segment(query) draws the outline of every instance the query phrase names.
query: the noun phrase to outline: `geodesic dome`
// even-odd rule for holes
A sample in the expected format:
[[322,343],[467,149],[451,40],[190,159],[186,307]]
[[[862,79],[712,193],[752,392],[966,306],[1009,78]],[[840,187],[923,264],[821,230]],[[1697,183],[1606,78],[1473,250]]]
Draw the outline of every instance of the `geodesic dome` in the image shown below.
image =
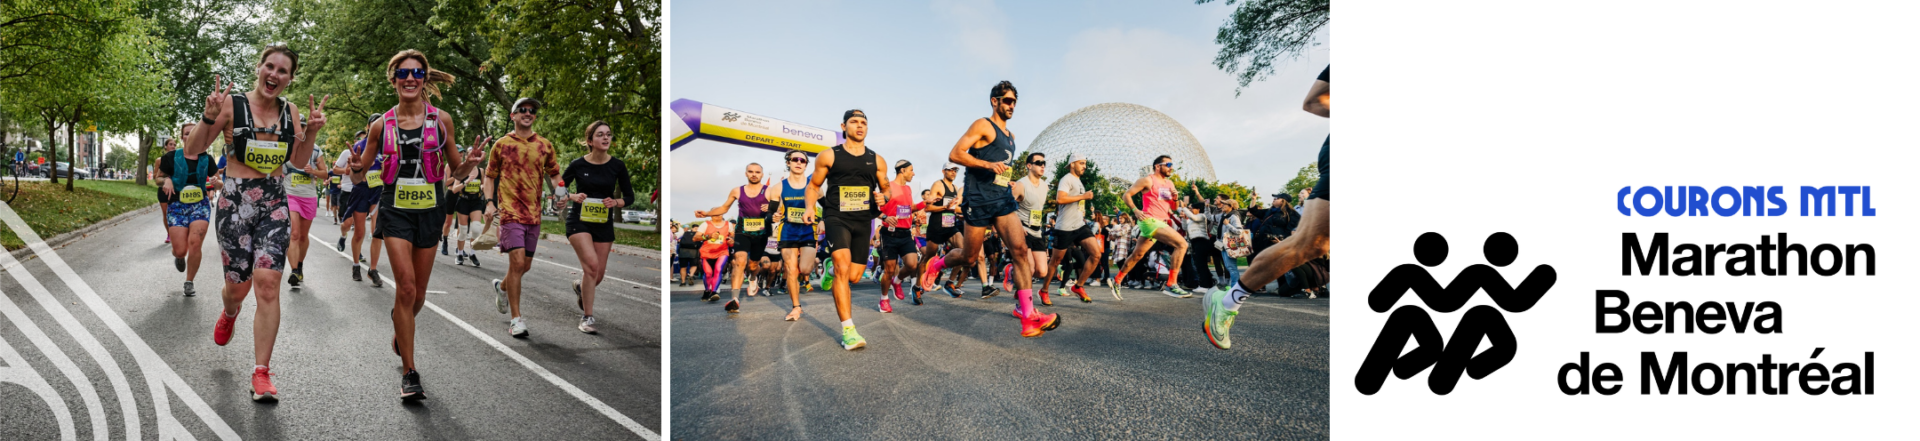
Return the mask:
[[1205,151],[1195,137],[1176,121],[1162,113],[1144,106],[1126,103],[1105,103],[1085,107],[1070,113],[1053,122],[1034,139],[1029,150],[1045,154],[1054,161],[1064,161],[1070,151],[1081,153],[1100,166],[1105,174],[1130,181],[1147,175],[1151,160],[1160,155],[1171,155],[1175,164],[1176,173],[1184,179],[1216,180],[1213,167]]

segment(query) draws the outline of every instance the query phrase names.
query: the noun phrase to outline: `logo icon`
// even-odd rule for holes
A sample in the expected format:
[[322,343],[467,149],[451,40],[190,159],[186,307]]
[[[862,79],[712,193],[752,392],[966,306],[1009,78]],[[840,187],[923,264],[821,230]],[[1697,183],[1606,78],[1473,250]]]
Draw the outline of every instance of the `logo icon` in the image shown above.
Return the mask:
[[722,114],[722,120],[728,122],[736,122],[740,119],[740,114],[736,112],[729,111]]
[[[1410,290],[1434,312],[1448,313],[1460,310],[1477,292],[1484,291],[1499,308],[1482,304],[1467,310],[1450,338],[1443,340],[1428,311],[1416,305],[1401,306],[1390,315],[1355,377],[1355,386],[1363,394],[1371,395],[1379,391],[1389,373],[1406,380],[1432,366],[1433,372],[1428,376],[1429,389],[1444,396],[1453,390],[1463,373],[1474,379],[1484,378],[1510,362],[1516,353],[1517,340],[1501,311],[1517,313],[1531,309],[1557,280],[1555,269],[1545,264],[1536,266],[1516,288],[1495,269],[1513,263],[1518,253],[1518,243],[1509,233],[1499,232],[1489,235],[1482,250],[1488,264],[1475,264],[1466,268],[1444,287],[1427,270],[1446,261],[1448,248],[1445,237],[1430,231],[1415,239],[1414,252],[1418,264],[1403,264],[1390,271],[1368,295],[1369,307],[1383,314]],[[1491,343],[1486,351],[1475,354],[1484,338]],[[1410,336],[1417,346],[1401,355]]]

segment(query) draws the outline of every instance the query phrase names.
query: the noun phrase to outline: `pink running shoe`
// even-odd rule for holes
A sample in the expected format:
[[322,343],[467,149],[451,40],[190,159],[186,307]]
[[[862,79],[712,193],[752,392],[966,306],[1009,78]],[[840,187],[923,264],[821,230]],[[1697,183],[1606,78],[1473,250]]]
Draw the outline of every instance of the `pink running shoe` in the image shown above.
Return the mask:
[[939,272],[944,267],[944,257],[937,255],[930,259],[923,272],[918,282],[923,291],[929,291],[934,289],[934,285],[938,277]]
[[879,303],[879,310],[884,313],[891,313],[892,309],[890,305],[890,299],[883,295]]
[[1041,313],[1021,317],[1022,327],[1021,336],[1030,338],[1042,336],[1046,331],[1059,327],[1059,319],[1057,314],[1047,313]]
[[270,377],[275,375],[269,372],[269,368],[265,367],[256,367],[252,375],[251,382],[252,399],[257,402],[277,402],[277,390],[272,383]]
[[237,316],[228,316],[222,311],[219,319],[216,323],[214,333],[214,341],[216,345],[225,346],[230,342],[235,322]]
[[905,300],[905,292],[902,288],[897,276],[890,281],[893,287],[894,297],[899,300]]

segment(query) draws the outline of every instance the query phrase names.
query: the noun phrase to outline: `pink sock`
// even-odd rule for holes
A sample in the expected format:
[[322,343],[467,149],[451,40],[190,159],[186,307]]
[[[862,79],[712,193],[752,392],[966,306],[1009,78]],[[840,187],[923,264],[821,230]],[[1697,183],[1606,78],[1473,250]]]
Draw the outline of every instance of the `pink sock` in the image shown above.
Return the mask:
[[1029,315],[1034,312],[1032,298],[1032,292],[1029,288],[1028,290],[1019,290],[1016,292],[1017,308],[1023,315]]

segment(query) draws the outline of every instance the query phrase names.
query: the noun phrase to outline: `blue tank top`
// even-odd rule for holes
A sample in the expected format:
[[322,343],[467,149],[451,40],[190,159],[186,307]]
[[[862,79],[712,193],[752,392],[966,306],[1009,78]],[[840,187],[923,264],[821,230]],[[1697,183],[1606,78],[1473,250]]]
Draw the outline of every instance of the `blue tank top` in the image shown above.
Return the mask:
[[800,218],[795,214],[804,213],[806,206],[806,187],[795,188],[783,179],[782,190],[780,195],[782,200],[783,214],[786,220],[780,240],[787,241],[799,241],[810,240],[814,238],[813,225],[794,223]]
[[[991,169],[968,167],[965,171],[965,184],[963,190],[963,204],[976,206],[1004,201],[1011,201],[1012,197],[1010,185],[1000,185],[995,182],[998,176]],[[969,149],[968,154],[979,160],[990,162],[1001,162],[1013,167],[1016,148],[1013,138],[1005,133],[1000,126],[988,120],[995,131],[995,139],[985,146]]]

